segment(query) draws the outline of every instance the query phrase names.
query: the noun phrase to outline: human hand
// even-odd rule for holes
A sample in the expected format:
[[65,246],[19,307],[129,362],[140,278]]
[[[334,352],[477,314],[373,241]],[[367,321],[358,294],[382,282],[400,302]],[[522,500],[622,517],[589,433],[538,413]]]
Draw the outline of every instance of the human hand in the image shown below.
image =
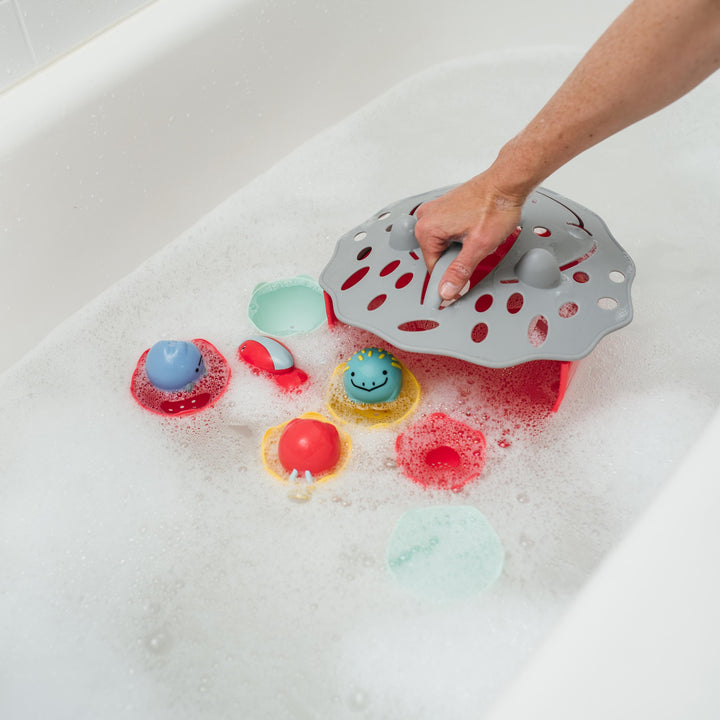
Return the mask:
[[416,211],[417,221],[415,232],[427,268],[431,273],[439,258],[453,241],[462,241],[462,249],[446,270],[438,286],[442,300],[453,300],[468,281],[479,262],[494,251],[519,225],[522,207],[526,197],[500,191],[491,178],[488,170],[434,200],[423,204]]

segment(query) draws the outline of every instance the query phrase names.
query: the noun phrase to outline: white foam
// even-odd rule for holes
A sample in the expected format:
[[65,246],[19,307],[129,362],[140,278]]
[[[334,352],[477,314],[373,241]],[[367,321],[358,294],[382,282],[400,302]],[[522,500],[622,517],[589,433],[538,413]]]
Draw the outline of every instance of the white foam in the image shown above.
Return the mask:
[[[355,350],[352,339],[323,330],[286,341],[314,384],[300,396],[289,399],[234,359],[235,348],[253,331],[244,314],[255,283],[302,273],[317,276],[329,258],[336,238],[390,201],[467,178],[491,161],[502,142],[529,119],[578,59],[574,52],[548,49],[488,56],[445,65],[416,76],[294,152],[61,327],[29,358],[0,379],[4,410],[0,422],[2,483],[0,633],[5,681],[0,706],[2,716],[119,717],[128,713],[155,718],[239,717],[463,717],[483,711],[537,645],[591,573],[654,495],[710,416],[720,397],[714,273],[718,263],[716,189],[720,184],[720,163],[709,161],[719,82],[714,79],[666,112],[590,151],[546,184],[598,212],[637,263],[634,324],[608,338],[583,362],[560,413],[536,435],[492,415],[492,400],[475,396],[463,377],[426,378],[423,412],[444,411],[477,424],[489,437],[486,471],[458,494],[427,492],[402,477],[394,464],[394,432],[351,430],[355,451],[345,472],[303,504],[294,504],[262,468],[259,447],[264,430],[308,410],[322,411],[324,385],[334,366]],[[492,589],[472,602],[449,607],[427,606],[406,596],[384,568],[385,545],[397,518],[408,508],[437,503],[474,504],[489,518],[507,549],[506,573]],[[166,422],[139,409],[129,395],[129,379],[139,355],[156,340],[206,337],[231,361],[233,377],[227,394],[210,412]],[[509,431],[511,446],[497,445]]]

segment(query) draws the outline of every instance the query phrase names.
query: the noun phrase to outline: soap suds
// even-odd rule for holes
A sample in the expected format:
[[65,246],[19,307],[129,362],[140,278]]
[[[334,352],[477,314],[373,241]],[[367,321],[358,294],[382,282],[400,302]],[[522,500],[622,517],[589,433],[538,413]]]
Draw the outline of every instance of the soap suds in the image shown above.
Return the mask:
[[[364,331],[319,331],[283,339],[312,380],[304,392],[290,396],[237,360],[237,346],[255,332],[245,316],[253,287],[260,282],[306,273],[316,278],[330,257],[337,237],[391,201],[468,178],[492,161],[499,146],[531,117],[579,58],[572,52],[541,50],[480,57],[433,68],[407,81],[295,151],[54,332],[31,356],[0,378],[4,410],[0,419],[2,495],[0,506],[0,644],[3,648],[2,716],[204,718],[462,718],[482,715],[559,617],[608,551],[617,544],[703,428],[720,401],[716,223],[720,165],[709,160],[716,134],[718,79],[713,79],[672,108],[587,153],[545,184],[601,214],[637,265],[634,324],[606,338],[582,363],[558,415],[550,416],[528,396],[513,410],[508,385],[455,361],[397,353],[424,388],[417,414],[388,431],[349,427],[354,452],[341,476],[317,489],[309,503],[296,504],[262,466],[259,443],[265,430],[309,411],[324,412],[324,390],[334,368],[359,347],[376,342]],[[488,591],[458,605],[423,604],[395,584],[384,563],[387,542],[398,518],[408,509],[441,504],[474,505],[488,518],[506,549],[504,574]],[[191,417],[164,420],[140,409],[129,394],[130,377],[140,354],[158,340],[200,338],[210,340],[232,364],[231,386],[214,407]],[[427,490],[404,478],[395,461],[394,437],[404,426],[436,411],[445,413],[483,431],[488,443],[482,475],[456,493]]]

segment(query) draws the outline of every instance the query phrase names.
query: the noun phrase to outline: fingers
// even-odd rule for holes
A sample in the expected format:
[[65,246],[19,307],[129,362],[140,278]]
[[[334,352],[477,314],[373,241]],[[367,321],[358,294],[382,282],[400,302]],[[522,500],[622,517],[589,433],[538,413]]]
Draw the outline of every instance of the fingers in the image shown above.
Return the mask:
[[[420,243],[424,262],[430,274],[433,270],[437,262],[450,244],[446,242],[442,242],[430,243],[426,241],[424,245]],[[417,229],[416,231],[416,238],[417,236]]]
[[427,214],[421,212],[426,206],[422,205],[418,210],[418,221],[415,228],[416,237],[420,245],[424,260],[429,272],[432,273],[438,261],[453,241],[459,241],[463,243],[460,253],[449,265],[443,275],[438,286],[438,290],[442,299],[447,300],[454,299],[470,278],[477,264],[487,255],[492,252],[497,243],[492,242],[484,242],[484,238],[476,232],[464,236],[452,235],[442,226],[433,226],[432,221],[436,218],[431,212]]
[[420,246],[424,261],[429,272],[431,273],[438,260],[449,246],[450,241],[442,227],[433,223],[431,216],[426,215],[427,210],[426,205],[422,205],[418,209],[416,213],[418,219],[415,228],[415,236]]
[[462,242],[462,249],[446,269],[438,285],[439,296],[444,300],[453,300],[471,277],[478,263],[491,253],[513,232],[520,221],[523,198],[507,195],[498,190],[485,173],[451,190],[441,197],[423,204],[416,211],[417,220],[415,234],[428,270],[432,273],[439,259],[453,241]]

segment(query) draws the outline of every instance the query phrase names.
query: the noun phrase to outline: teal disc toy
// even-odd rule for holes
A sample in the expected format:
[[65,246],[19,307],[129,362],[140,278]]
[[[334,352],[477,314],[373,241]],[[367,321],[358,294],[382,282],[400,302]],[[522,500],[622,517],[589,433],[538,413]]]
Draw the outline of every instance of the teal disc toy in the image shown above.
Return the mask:
[[259,331],[270,336],[281,337],[313,331],[326,322],[325,302],[323,292],[318,283],[305,274],[271,282],[260,283],[254,288],[248,308],[248,318]]
[[457,600],[471,597],[493,584],[501,576],[505,553],[499,537],[485,517],[473,506],[435,506],[409,510],[402,515],[395,527],[388,543],[386,557],[388,567],[398,582],[418,598],[439,601]]

